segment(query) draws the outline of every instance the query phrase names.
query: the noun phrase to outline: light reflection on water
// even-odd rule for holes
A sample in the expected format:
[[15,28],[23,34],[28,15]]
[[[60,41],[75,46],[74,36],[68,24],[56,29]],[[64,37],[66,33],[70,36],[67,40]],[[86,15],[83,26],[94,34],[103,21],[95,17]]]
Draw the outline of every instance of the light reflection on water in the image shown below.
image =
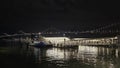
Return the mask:
[[[66,49],[52,48],[51,50],[47,50],[46,55],[46,56],[51,58],[51,60],[68,60],[72,58],[76,57],[77,53],[77,50],[69,49],[68,50]],[[72,56],[72,57],[71,58],[71,56]]]
[[118,48],[111,48],[101,47],[83,46],[79,46],[79,48],[73,49],[66,48],[68,49],[62,48],[64,49],[60,48],[50,48],[46,49],[34,48],[34,54],[36,57],[37,62],[41,63],[40,64],[44,62],[42,61],[47,61],[48,63],[46,64],[50,65],[48,64],[52,65],[53,64],[57,66],[57,67],[74,68],[80,68],[82,65],[82,68],[120,68],[120,64],[119,66],[120,60],[120,49]]

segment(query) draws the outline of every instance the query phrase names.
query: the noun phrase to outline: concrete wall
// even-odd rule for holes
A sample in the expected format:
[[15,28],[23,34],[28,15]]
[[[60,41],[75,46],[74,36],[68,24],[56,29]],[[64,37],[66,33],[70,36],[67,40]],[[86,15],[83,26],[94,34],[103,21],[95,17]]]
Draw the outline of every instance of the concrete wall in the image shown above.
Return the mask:
[[54,44],[64,43],[64,41],[66,41],[71,40],[67,37],[45,37],[43,38],[47,41],[49,41]]

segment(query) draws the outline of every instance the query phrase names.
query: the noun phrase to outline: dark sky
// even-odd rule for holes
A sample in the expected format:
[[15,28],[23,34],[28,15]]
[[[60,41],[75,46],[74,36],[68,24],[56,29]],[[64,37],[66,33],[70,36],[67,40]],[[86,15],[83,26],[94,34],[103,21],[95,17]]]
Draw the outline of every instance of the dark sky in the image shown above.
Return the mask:
[[28,32],[36,32],[41,31],[47,28],[51,27],[55,27],[59,29],[70,30],[76,27],[80,29],[80,28],[84,30],[85,29],[88,27],[92,29],[93,27],[98,26],[105,25],[117,22],[119,22],[120,18],[118,17],[120,16],[119,13],[120,12],[119,7],[119,2],[112,1],[98,0],[3,0],[5,1],[0,3],[2,3],[1,10],[1,18],[0,27],[1,33],[4,32],[16,32],[20,30],[22,30]]

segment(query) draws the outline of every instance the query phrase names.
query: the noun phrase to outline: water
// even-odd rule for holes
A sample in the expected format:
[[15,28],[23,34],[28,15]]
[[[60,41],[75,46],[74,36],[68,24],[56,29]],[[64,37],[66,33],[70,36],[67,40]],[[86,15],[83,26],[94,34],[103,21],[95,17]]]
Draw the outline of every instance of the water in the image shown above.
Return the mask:
[[113,48],[101,47],[85,46],[81,45],[77,48],[71,49],[73,48],[37,48],[29,46],[30,47],[26,47],[26,45],[22,46],[22,47],[17,44],[13,44],[15,45],[13,46],[0,47],[0,64],[5,68],[10,68],[8,67],[17,68],[120,68],[120,48]]

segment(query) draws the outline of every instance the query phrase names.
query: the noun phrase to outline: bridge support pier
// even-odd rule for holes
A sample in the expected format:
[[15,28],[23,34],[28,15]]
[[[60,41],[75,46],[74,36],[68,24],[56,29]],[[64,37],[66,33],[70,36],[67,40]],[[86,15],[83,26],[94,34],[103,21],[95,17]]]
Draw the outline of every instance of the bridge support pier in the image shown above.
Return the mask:
[[118,40],[118,46],[120,46],[120,35],[117,36]]

